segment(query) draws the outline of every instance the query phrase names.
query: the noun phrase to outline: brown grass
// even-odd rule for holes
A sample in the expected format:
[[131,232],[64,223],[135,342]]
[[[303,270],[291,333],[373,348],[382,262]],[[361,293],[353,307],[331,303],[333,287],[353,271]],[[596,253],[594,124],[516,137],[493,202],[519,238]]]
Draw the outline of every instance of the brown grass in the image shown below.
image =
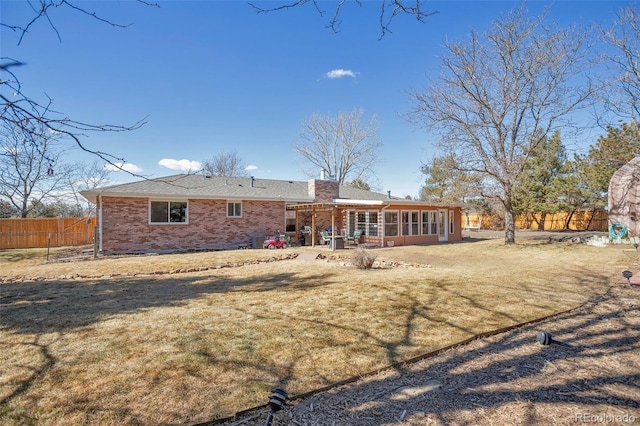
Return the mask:
[[[60,264],[44,263],[39,255],[0,253],[0,276],[7,280],[15,276],[50,278],[45,280],[0,284],[0,424],[188,424],[228,416],[237,411],[265,403],[273,386],[282,386],[293,396],[462,340],[481,332],[518,323],[577,306],[600,292],[626,268],[630,258],[618,247],[598,248],[582,245],[548,244],[530,240],[508,248],[499,241],[490,241],[423,247],[403,247],[376,250],[382,265],[401,262],[400,266],[360,270],[337,262],[292,260],[249,264],[276,254],[296,253],[295,248],[277,252],[254,250],[103,259]],[[234,263],[248,265],[188,273],[96,279],[60,279],[60,275],[131,275]],[[429,264],[430,268],[413,268],[405,264]]]

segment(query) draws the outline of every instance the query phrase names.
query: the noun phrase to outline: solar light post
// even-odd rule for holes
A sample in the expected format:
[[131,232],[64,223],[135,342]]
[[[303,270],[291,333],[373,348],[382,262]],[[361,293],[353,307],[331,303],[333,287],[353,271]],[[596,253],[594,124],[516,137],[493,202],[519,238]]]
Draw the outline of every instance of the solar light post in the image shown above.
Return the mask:
[[623,277],[627,279],[627,282],[630,287],[631,285],[631,284],[630,280],[633,275],[632,271],[626,270],[622,272]]
[[571,347],[571,345],[566,343],[555,340],[553,338],[551,333],[544,331],[539,331],[536,336],[537,341],[541,344],[545,346],[547,346],[553,344],[557,344],[563,346]]
[[266,422],[266,426],[271,426],[273,419],[274,414],[282,409],[288,397],[287,392],[280,388],[274,388],[269,398],[269,402],[270,412]]

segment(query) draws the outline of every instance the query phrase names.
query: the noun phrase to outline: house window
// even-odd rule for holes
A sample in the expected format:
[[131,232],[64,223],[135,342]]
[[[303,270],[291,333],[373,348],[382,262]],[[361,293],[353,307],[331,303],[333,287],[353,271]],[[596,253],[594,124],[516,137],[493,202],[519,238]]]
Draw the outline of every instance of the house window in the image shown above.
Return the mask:
[[385,221],[384,228],[385,232],[385,236],[389,236],[390,237],[394,236],[398,236],[398,211],[386,211],[384,217]]
[[150,201],[150,223],[187,223],[188,202],[184,201]]
[[378,236],[378,212],[376,211],[370,211],[372,212],[367,212],[369,213],[368,222],[368,226],[367,230],[366,235],[373,236]]
[[402,235],[405,236],[410,235],[409,228],[410,230],[409,217],[410,212],[406,211],[402,211],[401,213],[402,225],[401,227],[402,231]]
[[285,210],[285,232],[295,232],[296,230],[296,212],[294,211],[289,210]]
[[402,235],[404,236],[419,235],[419,211],[402,211],[401,218],[402,216]]
[[356,229],[358,229],[364,232],[366,231],[367,221],[367,212],[357,212],[356,217]]
[[242,203],[240,202],[227,202],[227,217],[234,218],[238,218],[242,217]]
[[422,211],[422,234],[424,235],[428,235],[429,233],[429,212],[427,211]]
[[429,234],[434,235],[438,233],[437,216],[437,211],[429,211],[429,216],[430,230]]
[[358,229],[362,231],[363,235],[374,236],[378,236],[378,211],[349,211],[347,215],[347,234],[352,235],[354,230]]
[[453,211],[449,211],[449,233],[452,234],[453,234],[455,230],[454,223],[454,213]]

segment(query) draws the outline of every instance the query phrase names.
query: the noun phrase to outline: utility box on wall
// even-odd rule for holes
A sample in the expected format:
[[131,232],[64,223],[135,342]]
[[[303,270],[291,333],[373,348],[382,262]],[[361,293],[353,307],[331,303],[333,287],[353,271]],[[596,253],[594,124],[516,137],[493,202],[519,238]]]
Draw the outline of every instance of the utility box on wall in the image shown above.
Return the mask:
[[265,240],[266,237],[264,236],[253,236],[252,239],[252,248],[255,249],[259,249],[263,248],[263,244]]

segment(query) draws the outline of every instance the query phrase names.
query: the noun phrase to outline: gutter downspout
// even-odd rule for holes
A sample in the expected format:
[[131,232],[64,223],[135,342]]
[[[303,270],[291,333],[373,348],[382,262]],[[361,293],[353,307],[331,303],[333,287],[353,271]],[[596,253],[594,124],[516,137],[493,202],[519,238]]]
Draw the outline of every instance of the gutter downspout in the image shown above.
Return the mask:
[[99,205],[98,216],[98,224],[99,248],[99,252],[102,253],[103,251],[103,237],[102,239],[103,231],[103,220],[102,222],[103,214],[103,207],[102,198],[101,194],[98,194]]

